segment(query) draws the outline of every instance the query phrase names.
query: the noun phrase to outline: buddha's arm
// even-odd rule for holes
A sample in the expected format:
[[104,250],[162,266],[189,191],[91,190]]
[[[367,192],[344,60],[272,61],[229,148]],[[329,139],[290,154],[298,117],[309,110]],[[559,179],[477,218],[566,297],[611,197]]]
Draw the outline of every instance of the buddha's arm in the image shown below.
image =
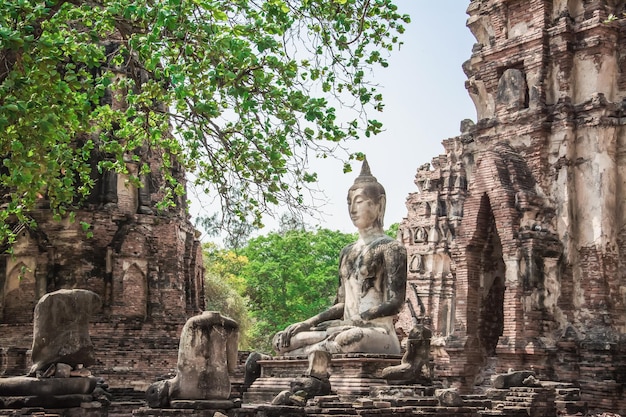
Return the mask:
[[[339,278],[339,285],[334,305],[322,312],[304,321],[303,323],[309,326],[307,330],[325,321],[343,319],[345,302],[345,289],[344,284],[341,278]],[[341,253],[340,258],[340,265],[341,265],[346,252],[346,248],[344,248]]]
[[[302,322],[295,323],[289,326],[283,331],[278,333],[275,337],[278,349],[290,347],[292,338],[300,333],[309,331],[313,327],[325,321],[330,320],[338,319],[343,317],[344,303],[337,303],[325,311]],[[319,337],[316,336],[314,340],[319,341]]]
[[295,323],[290,325],[283,331],[279,332],[276,336],[278,339],[278,345],[281,347],[289,347],[291,343],[291,338],[299,333],[311,330],[314,327],[325,321],[334,320],[343,318],[344,310],[344,303],[345,297],[343,284],[340,279],[340,285],[338,289],[337,296],[335,304],[328,309],[304,321]]
[[304,321],[309,327],[313,327],[325,321],[334,320],[343,318],[344,310],[344,303],[340,302],[332,306],[328,309]]

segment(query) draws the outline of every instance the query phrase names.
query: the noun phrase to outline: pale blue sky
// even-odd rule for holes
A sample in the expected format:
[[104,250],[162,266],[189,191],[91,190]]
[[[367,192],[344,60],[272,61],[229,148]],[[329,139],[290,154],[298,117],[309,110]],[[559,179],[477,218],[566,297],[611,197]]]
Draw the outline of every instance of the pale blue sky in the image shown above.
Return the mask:
[[[417,168],[443,152],[442,140],[459,135],[460,121],[468,118],[475,121],[476,116],[475,109],[464,86],[466,77],[462,70],[462,63],[469,59],[475,39],[466,26],[468,0],[395,0],[401,12],[411,15],[411,23],[407,25],[401,49],[394,51],[388,60],[390,64],[388,68],[376,70],[374,79],[379,85],[384,97],[385,111],[372,117],[384,123],[384,132],[372,138],[364,138],[351,144],[351,150],[365,152],[373,174],[386,189],[387,199],[385,226],[401,221],[407,214],[405,203],[408,194],[417,190],[413,181]],[[360,163],[353,163],[353,173],[343,174],[341,161],[330,160],[312,161],[312,167],[318,174],[319,182],[318,186],[324,193],[328,202],[322,209],[321,219],[307,219],[309,225],[350,232],[355,231],[347,213],[346,198],[347,191],[360,169]],[[275,230],[278,223],[269,217],[261,234]],[[192,215],[202,209],[195,202],[191,208]]]
[[[411,21],[403,38],[405,44],[389,58],[389,68],[377,70],[375,80],[380,84],[385,101],[385,111],[375,117],[384,123],[385,131],[373,138],[356,141],[352,149],[365,152],[373,174],[386,189],[387,197],[386,226],[401,221],[407,214],[405,200],[409,193],[417,190],[413,181],[418,166],[430,161],[434,157],[443,153],[442,140],[459,135],[460,121],[468,118],[476,121],[475,108],[464,86],[466,77],[462,70],[462,63],[469,59],[475,39],[466,26],[468,0],[396,0],[399,10],[410,15]],[[342,165],[335,160],[315,164],[319,177],[319,186],[331,201],[323,210],[326,214],[322,227],[350,232],[355,231],[346,212],[346,193],[360,169],[360,163],[353,165],[354,173],[342,174]]]

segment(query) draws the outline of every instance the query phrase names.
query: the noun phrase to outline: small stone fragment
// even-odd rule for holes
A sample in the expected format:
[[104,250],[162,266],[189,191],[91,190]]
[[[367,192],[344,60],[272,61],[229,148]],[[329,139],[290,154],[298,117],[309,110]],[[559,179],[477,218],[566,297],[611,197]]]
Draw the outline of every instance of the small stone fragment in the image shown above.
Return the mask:
[[80,407],[83,408],[88,409],[92,409],[101,408],[102,406],[101,402],[93,401],[91,402],[85,402],[81,403]]
[[64,363],[57,363],[56,366],[56,370],[54,376],[57,378],[69,378],[71,374],[72,368],[73,367],[69,365]]
[[286,405],[290,403],[290,399],[292,395],[292,394],[289,390],[285,390],[283,391],[282,391],[273,398],[271,402],[272,405]]
[[374,406],[374,401],[368,398],[358,398],[352,405],[356,408],[373,408]]
[[509,370],[509,372],[505,374],[497,374],[492,377],[492,387],[499,389],[507,389],[511,387],[519,386],[523,386],[523,381],[527,378],[532,375],[534,376],[534,372],[530,371],[517,371]]
[[91,371],[85,368],[81,368],[83,369],[72,370],[70,373],[70,376],[73,377],[87,377],[92,375]]
[[462,398],[456,389],[450,388],[452,389],[439,389],[435,391],[435,395],[437,398],[441,406],[454,407],[459,407],[463,405],[463,400]]

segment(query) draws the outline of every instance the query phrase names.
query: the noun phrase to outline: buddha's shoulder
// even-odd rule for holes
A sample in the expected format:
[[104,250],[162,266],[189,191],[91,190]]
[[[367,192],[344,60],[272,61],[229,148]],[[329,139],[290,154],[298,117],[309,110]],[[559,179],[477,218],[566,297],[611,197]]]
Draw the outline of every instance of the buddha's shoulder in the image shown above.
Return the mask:
[[343,247],[341,251],[340,256],[342,258],[348,253],[352,252],[356,244],[356,242],[353,242]]
[[386,257],[392,254],[406,254],[406,248],[399,241],[388,236],[383,236],[371,242],[368,246],[370,247],[367,249],[377,255],[380,255]]
[[401,242],[386,235],[377,238],[370,242],[364,245],[357,245],[357,242],[352,243],[344,247],[341,252],[341,257],[349,253],[364,253],[377,254],[389,251],[395,251],[403,253],[406,253],[406,249]]

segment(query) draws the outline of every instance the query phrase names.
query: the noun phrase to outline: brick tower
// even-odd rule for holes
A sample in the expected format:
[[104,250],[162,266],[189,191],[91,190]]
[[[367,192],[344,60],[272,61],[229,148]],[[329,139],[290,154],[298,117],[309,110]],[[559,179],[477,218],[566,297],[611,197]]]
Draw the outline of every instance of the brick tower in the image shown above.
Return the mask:
[[[468,25],[477,41],[464,69],[468,77],[466,86],[477,110],[477,122],[463,121],[460,136],[443,141],[445,153],[418,169],[415,181],[419,191],[407,197],[408,214],[401,225],[401,236],[408,250],[409,284],[421,297],[444,352],[437,360],[439,375],[461,384],[468,391],[479,388],[491,374],[509,369],[534,369],[542,378],[579,383],[589,407],[626,413],[626,399],[621,389],[626,380],[626,270],[623,265],[626,247],[626,20],[622,18],[626,2],[605,0],[475,0],[470,2]],[[404,329],[410,327],[407,311],[399,322]],[[621,18],[608,20],[610,14]]]
[[[14,230],[18,236],[11,255],[0,255],[0,375],[24,374],[28,368],[33,329],[33,308],[42,295],[63,288],[79,288],[91,290],[100,295],[104,307],[92,322],[91,337],[95,347],[97,364],[91,369],[94,374],[105,378],[111,387],[142,390],[157,378],[173,371],[176,366],[180,331],[188,318],[204,310],[204,290],[201,246],[185,208],[185,198],[179,196],[174,207],[159,212],[155,206],[162,197],[164,180],[159,153],[145,148],[139,151],[141,161],[150,165],[150,172],[139,176],[143,186],[139,188],[131,183],[127,175],[105,171],[100,175],[95,167],[96,163],[107,155],[93,154],[93,174],[96,185],[88,200],[76,213],[76,221],[55,221],[44,197],[36,210],[29,214],[38,222],[38,227],[32,230],[18,223]],[[126,164],[130,174],[138,174],[138,165],[130,157]],[[94,237],[89,237],[79,223],[87,222]],[[184,181],[183,171],[173,172],[179,181]]]

